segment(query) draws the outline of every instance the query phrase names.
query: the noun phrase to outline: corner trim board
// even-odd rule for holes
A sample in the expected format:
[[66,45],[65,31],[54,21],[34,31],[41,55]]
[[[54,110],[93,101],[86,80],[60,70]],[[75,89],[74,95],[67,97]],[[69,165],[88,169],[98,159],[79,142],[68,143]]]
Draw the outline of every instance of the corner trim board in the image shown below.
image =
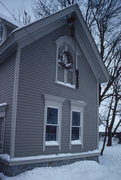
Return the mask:
[[18,47],[16,57],[15,71],[14,82],[13,97],[13,102],[12,115],[11,130],[10,149],[10,157],[12,158],[14,157],[15,149],[15,139],[16,127],[16,123],[17,107],[18,92],[19,76],[20,60],[20,55],[21,49],[19,45]]

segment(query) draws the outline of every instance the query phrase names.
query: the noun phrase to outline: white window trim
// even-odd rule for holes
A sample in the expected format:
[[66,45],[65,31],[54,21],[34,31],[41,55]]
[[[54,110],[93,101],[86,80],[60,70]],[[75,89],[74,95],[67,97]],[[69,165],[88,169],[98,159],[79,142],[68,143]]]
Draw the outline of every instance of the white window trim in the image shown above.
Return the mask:
[[[44,94],[45,105],[44,112],[44,125],[43,140],[43,151],[45,151],[46,146],[59,146],[59,150],[61,150],[61,127],[62,111],[62,105],[65,99],[65,98],[60,97],[47,94]],[[50,142],[45,140],[46,132],[47,116],[47,108],[50,107],[58,109],[58,140],[56,141],[50,141]]]
[[[71,100],[71,104],[70,119],[70,150],[72,147],[72,145],[81,145],[82,149],[83,147],[83,128],[84,114],[84,109],[86,105],[87,104],[83,101],[79,101]],[[79,140],[72,140],[72,113],[73,111],[78,112],[80,112],[81,115],[80,120],[80,125],[81,129],[80,138]]]
[[[2,147],[1,151],[3,152],[4,146],[4,141],[5,127],[5,111],[7,104],[8,103],[0,103],[0,108],[3,108],[4,106],[4,110],[0,112],[0,118],[3,118],[3,122],[2,127],[3,125],[3,131],[1,132],[2,136],[3,136],[2,139],[2,141],[0,141],[1,145],[2,143]],[[2,133],[3,133],[4,134],[2,134]]]
[[72,124],[72,113],[75,112],[79,112],[81,116],[80,117],[80,126],[76,126],[79,127],[79,139],[77,140],[71,140],[71,144],[75,145],[80,144],[82,144],[82,138],[81,140],[82,135],[81,137],[82,133],[81,134],[80,129],[82,129],[82,120],[81,122],[82,116],[82,112],[81,111],[74,108],[74,110],[72,107],[71,112],[71,137],[72,135],[72,127],[74,127]]
[[0,145],[1,143],[3,147],[4,139],[4,131],[5,121],[5,117],[3,116],[1,117],[0,115],[0,118],[3,118],[2,127],[2,131],[0,133],[1,133],[0,137],[1,135],[2,139],[0,142]]
[[[58,51],[62,44],[65,43],[72,47],[72,48],[74,52],[74,43],[70,37],[66,35],[64,36],[63,36],[56,40],[56,44],[57,48],[56,53],[56,78],[55,83],[65,86],[71,88],[76,89],[76,85],[74,83],[73,85],[69,83],[60,81],[58,81],[58,64],[57,60],[58,56]],[[77,55],[79,55],[80,54],[78,48],[76,48],[76,63],[77,63]],[[76,68],[77,68],[77,64],[76,64]],[[63,78],[66,79],[66,77]],[[66,74],[65,72],[64,74]]]

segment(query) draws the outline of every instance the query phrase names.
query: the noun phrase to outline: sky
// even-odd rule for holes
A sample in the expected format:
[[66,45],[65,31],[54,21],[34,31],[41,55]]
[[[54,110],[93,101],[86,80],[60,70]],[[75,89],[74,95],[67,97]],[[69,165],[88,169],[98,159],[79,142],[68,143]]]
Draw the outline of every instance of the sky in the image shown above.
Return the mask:
[[[24,8],[26,9],[30,11],[28,12],[30,12],[32,8],[31,9],[32,3],[33,0],[0,0],[0,2],[5,3],[3,4],[8,8],[10,12],[13,12],[13,9],[16,14],[18,12],[18,8],[21,8],[19,9]],[[11,17],[10,13],[1,5],[1,3],[0,4],[0,13],[5,15],[9,17]]]

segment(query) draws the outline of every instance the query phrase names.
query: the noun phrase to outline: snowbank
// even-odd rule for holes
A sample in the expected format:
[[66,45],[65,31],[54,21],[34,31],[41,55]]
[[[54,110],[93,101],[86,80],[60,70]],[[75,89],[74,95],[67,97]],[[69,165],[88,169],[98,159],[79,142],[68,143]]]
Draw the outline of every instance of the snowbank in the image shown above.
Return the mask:
[[106,147],[106,149],[104,153],[104,156],[100,157],[100,164],[94,161],[82,161],[74,163],[73,164],[59,167],[52,167],[36,168],[30,171],[26,171],[26,172],[19,175],[15,177],[7,177],[2,174],[0,176],[2,180],[49,180],[95,180],[120,180],[121,178],[121,145],[119,145],[115,144],[114,146],[110,147]]

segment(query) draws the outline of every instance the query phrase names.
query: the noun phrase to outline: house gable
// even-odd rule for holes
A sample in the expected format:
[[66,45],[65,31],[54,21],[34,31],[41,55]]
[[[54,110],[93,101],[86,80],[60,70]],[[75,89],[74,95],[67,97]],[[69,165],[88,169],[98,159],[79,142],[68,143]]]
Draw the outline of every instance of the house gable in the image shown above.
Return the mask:
[[[18,41],[21,45],[21,47],[23,47],[32,42],[35,41],[40,38],[60,27],[65,24],[67,24],[67,20],[70,16],[74,15],[76,19],[75,24],[76,33],[76,37],[79,42],[79,44],[83,50],[86,56],[87,56],[87,60],[91,67],[95,75],[100,83],[109,80],[109,76],[103,63],[95,44],[93,39],[91,36],[80,11],[78,5],[75,4],[50,16],[37,21],[29,25],[22,28],[18,28],[13,34],[14,34],[14,38],[13,42]],[[83,40],[80,38],[83,37]],[[81,33],[82,31],[82,35]],[[86,41],[86,45],[85,43]]]

